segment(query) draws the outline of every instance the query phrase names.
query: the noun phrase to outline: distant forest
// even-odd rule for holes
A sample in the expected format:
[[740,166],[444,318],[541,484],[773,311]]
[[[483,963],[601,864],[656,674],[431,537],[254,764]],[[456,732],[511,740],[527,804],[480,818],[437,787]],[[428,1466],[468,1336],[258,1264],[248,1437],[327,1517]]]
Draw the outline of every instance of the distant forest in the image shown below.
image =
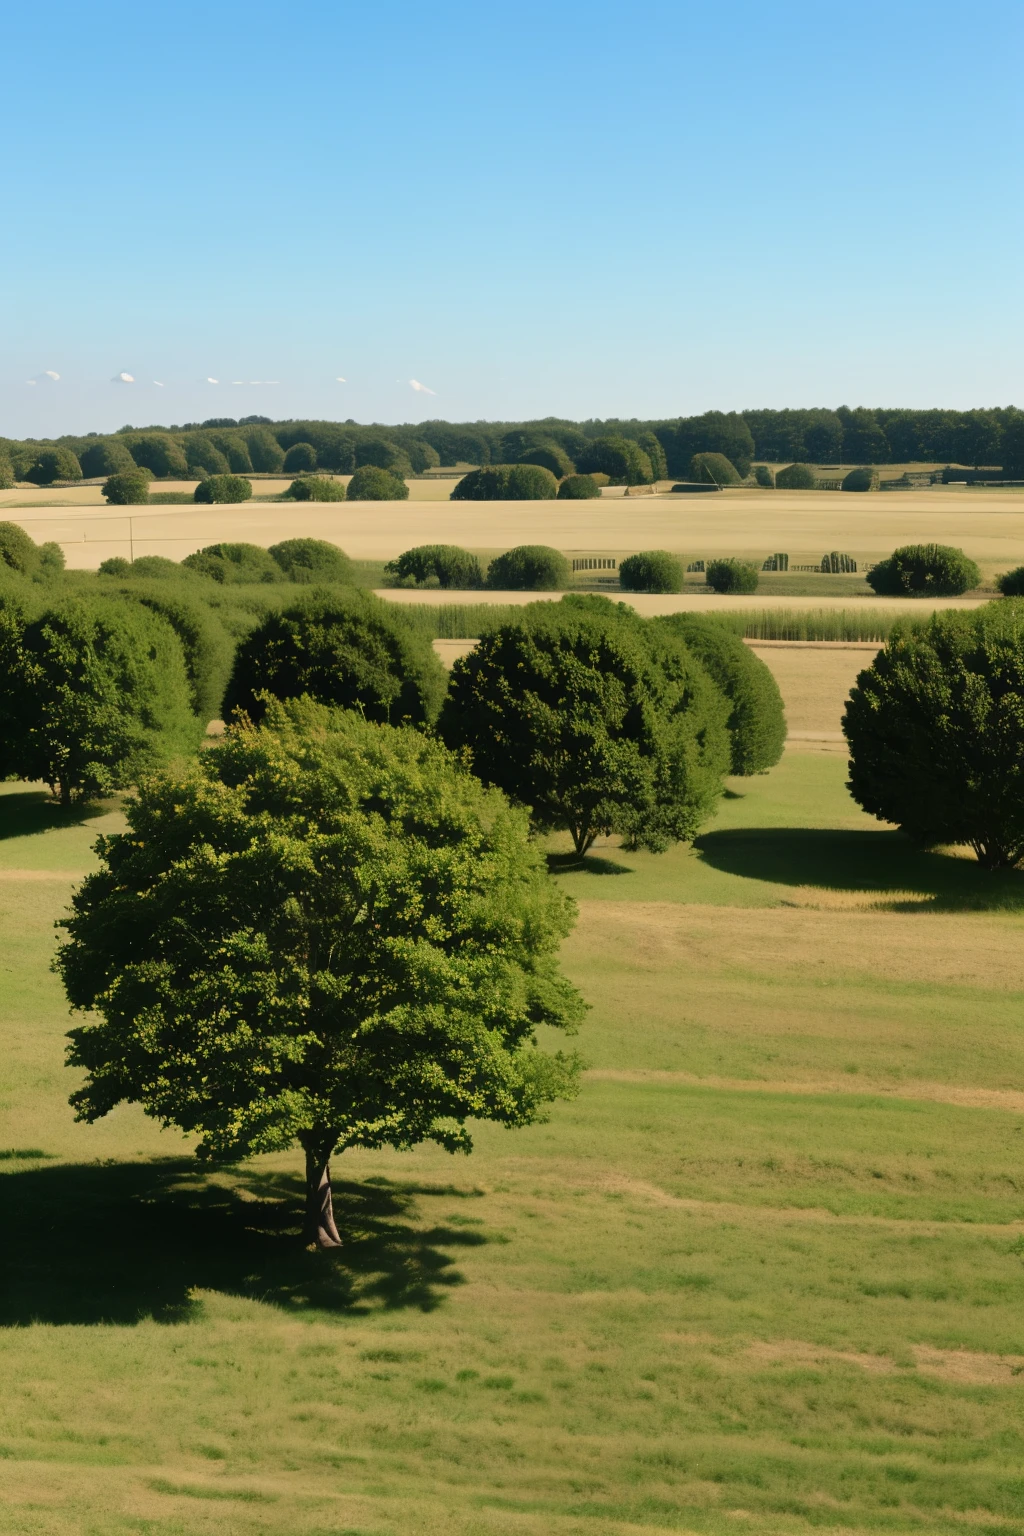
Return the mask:
[[551,417],[533,421],[453,423],[439,420],[391,425],[305,420],[274,421],[266,417],[222,418],[170,426],[122,427],[118,432],[29,441],[0,440],[0,461],[17,480],[49,473],[49,480],[104,476],[136,463],[160,479],[220,473],[328,471],[345,474],[366,463],[404,474],[417,474],[436,467],[517,462],[527,450],[550,447],[556,474],[561,460],[583,472],[592,467],[598,440],[633,440],[663,474],[676,478],[686,475],[694,453],[723,453],[744,477],[754,462],[865,465],[916,462],[993,467],[1024,474],[1024,412],[1013,407],[961,411],[840,407],[732,412],[651,421],[610,419],[577,422]]

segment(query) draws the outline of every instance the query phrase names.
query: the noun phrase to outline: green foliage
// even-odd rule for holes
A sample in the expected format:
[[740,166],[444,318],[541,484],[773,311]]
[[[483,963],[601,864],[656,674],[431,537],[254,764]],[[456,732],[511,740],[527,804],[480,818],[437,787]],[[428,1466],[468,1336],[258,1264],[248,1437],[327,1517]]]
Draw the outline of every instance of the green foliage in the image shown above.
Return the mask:
[[130,574],[134,578],[166,580],[174,579],[179,581],[192,578],[194,571],[166,557],[156,556],[142,556],[136,558],[130,569]]
[[285,455],[273,434],[266,425],[251,425],[243,434],[250,458],[252,470],[263,473],[276,473],[281,471],[284,465]]
[[1014,409],[1007,412],[1002,432],[1002,462],[1004,470],[1010,475],[1016,477],[1024,477],[1024,411]]
[[189,469],[187,460],[182,444],[166,433],[156,433],[128,439],[128,447],[137,466],[149,469],[156,478],[188,478]]
[[405,481],[389,471],[376,466],[364,465],[355,470],[348,485],[347,496],[348,501],[375,501],[408,499],[409,489]]
[[184,447],[189,471],[194,474],[202,471],[209,475],[226,474],[230,472],[230,466],[227,458],[206,433],[193,433],[186,437]]
[[243,542],[239,543],[216,543],[186,557],[182,562],[184,569],[209,577],[221,584],[274,583],[285,579],[283,571],[267,550],[259,546]]
[[15,475],[13,461],[9,451],[4,444],[0,441],[0,490],[13,488],[15,484]]
[[741,483],[741,477],[734,466],[723,454],[706,452],[695,454],[691,459],[689,467],[689,479],[703,484],[736,485]]
[[937,612],[926,625],[900,623],[869,669],[861,673],[846,707],[844,729],[851,749],[849,790],[864,809],[881,820],[894,823],[921,845],[960,844],[969,845],[986,868],[1016,866],[1024,856],[1024,603],[1010,599],[972,612]]
[[195,490],[193,500],[198,503],[238,503],[252,498],[252,484],[247,478],[233,474],[217,474],[200,481]]
[[40,576],[44,581],[60,575],[66,569],[66,559],[62,546],[54,541],[47,541],[38,546],[38,571]]
[[351,589],[312,595],[282,612],[269,613],[239,645],[224,702],[225,719],[239,709],[258,722],[267,708],[263,693],[285,700],[307,694],[325,704],[358,710],[366,719],[383,723],[424,725],[435,718],[446,688],[445,672],[426,639],[404,623],[396,608],[367,593]]
[[634,440],[619,436],[598,437],[589,442],[579,464],[580,469],[588,472],[596,470],[608,475],[611,483],[628,485],[652,483],[655,477],[654,470],[649,458]]
[[589,474],[573,474],[566,477],[560,484],[558,488],[558,499],[588,499],[599,498],[601,494],[600,486],[595,478]]
[[244,474],[251,473],[254,467],[251,460],[245,435],[237,432],[214,430],[209,433],[210,440],[226,461],[227,467],[233,474]]
[[776,484],[775,472],[769,464],[760,464],[754,467],[755,480],[758,486],[765,488],[775,488]]
[[23,575],[32,575],[37,568],[38,558],[38,549],[31,537],[17,524],[9,522],[0,522],[0,570],[7,568]]
[[786,737],[786,725],[781,694],[770,669],[739,637],[713,618],[691,613],[679,613],[652,620],[653,626],[667,631],[683,642],[699,660],[729,702],[730,710],[727,725],[731,742],[731,772],[735,775],[748,776],[765,772],[780,761]]
[[315,448],[307,442],[296,442],[285,452],[283,460],[283,468],[285,472],[292,474],[299,474],[314,470],[317,466],[317,454]]
[[841,485],[841,490],[845,492],[868,492],[872,490],[876,483],[875,473],[871,467],[863,466],[852,469],[844,478]]
[[132,576],[132,563],[123,557],[115,556],[102,561],[97,569],[99,575],[121,578]]
[[547,546],[526,545],[516,547],[494,559],[488,568],[487,585],[491,590],[560,590],[570,585],[571,573],[569,563],[560,552]]
[[149,487],[152,476],[149,470],[133,466],[130,470],[120,471],[109,476],[102,489],[102,494],[111,505],[137,505],[146,504],[149,499]]
[[486,465],[465,475],[455,485],[450,493],[449,500],[479,500],[483,501],[508,499],[507,491],[512,465]]
[[667,461],[663,446],[657,436],[652,432],[641,432],[637,439],[638,446],[647,456],[650,461],[655,482],[668,478]]
[[817,486],[817,477],[814,470],[808,463],[793,463],[778,471],[775,478],[776,488],[786,490],[814,490]]
[[300,537],[283,541],[270,547],[268,553],[292,581],[303,584],[318,582],[352,585],[356,576],[351,561],[339,547],[329,542],[311,538]]
[[524,449],[517,459],[518,464],[529,464],[542,467],[559,479],[573,474],[575,467],[569,455],[554,441],[548,440],[539,442]]
[[[669,476],[681,478],[688,474],[692,457],[698,453],[712,453],[724,456],[737,470],[742,479],[748,474],[755,451],[755,443],[746,419],[739,414],[710,411],[698,417],[682,418],[675,424],[661,424],[654,429],[665,450]],[[774,457],[771,453],[759,448],[759,457]]]
[[231,673],[234,647],[221,621],[207,602],[190,595],[186,585],[179,583],[176,588],[162,584],[152,587],[140,584],[124,587],[125,597],[138,603],[167,623],[176,635],[181,645],[188,685],[190,708],[202,727],[218,716],[225,689]]
[[202,731],[189,706],[188,682],[180,643],[169,625],[154,615],[126,603],[96,599],[86,603],[67,599],[26,624],[16,636],[8,625],[3,636],[4,653],[0,658],[0,715],[13,722],[0,759],[0,768],[19,777],[48,783],[64,804],[124,786],[160,762],[197,746]]
[[415,474],[421,474],[428,470],[439,467],[440,458],[436,449],[429,443],[423,440],[412,440],[404,443],[404,448],[407,454],[412,470]]
[[472,653],[456,662],[438,728],[450,747],[468,750],[479,777],[529,808],[538,830],[567,829],[581,857],[599,834],[620,833],[629,845],[662,852],[671,842],[693,837],[716,803],[730,759],[724,700],[701,666],[674,638],[654,631],[610,605],[572,601],[530,607],[519,622],[505,624],[485,635]]
[[420,584],[433,580],[443,589],[473,589],[483,586],[483,575],[478,558],[456,545],[424,545],[409,550],[384,566],[386,574],[397,582],[405,584]]
[[759,573],[755,565],[732,558],[711,560],[707,562],[705,574],[706,584],[718,593],[749,593],[757,590],[759,583]]
[[350,1147],[408,1147],[430,1140],[453,1152],[472,1149],[468,1119],[520,1127],[541,1118],[547,1102],[576,1093],[577,1062],[538,1050],[534,1033],[540,1024],[575,1031],[585,1006],[558,969],[557,949],[574,924],[574,904],[550,881],[522,816],[478,784],[439,744],[416,733],[378,726],[304,701],[270,711],[265,728],[238,727],[187,772],[165,774],[146,783],[127,807],[129,832],[101,840],[102,868],[77,892],[58,963],[72,1004],[97,1018],[71,1031],[70,1061],[88,1074],[73,1100],[79,1118],[95,1122],[122,1101],[140,1102],[150,1116],[198,1135],[200,1156],[236,1157],[302,1145],[307,1161],[308,1237],[330,1246],[339,1241],[327,1195],[331,1154]]
[[400,479],[412,472],[412,466],[408,456],[397,444],[384,439],[369,439],[359,443],[355,446],[355,463],[357,469],[364,466],[373,466],[389,472]]
[[51,485],[59,481],[76,481],[82,478],[82,469],[76,456],[70,449],[62,446],[42,447],[36,452],[32,463],[22,478],[40,486]]
[[979,567],[958,548],[936,544],[922,544],[901,547],[866,573],[867,582],[877,594],[887,596],[957,596],[979,585],[981,578]]
[[346,499],[346,488],[342,482],[324,476],[304,475],[293,481],[289,487],[288,494],[298,501],[341,501]]
[[1019,566],[1010,571],[999,576],[996,583],[998,589],[1004,597],[1017,597],[1024,596],[1024,566]]
[[665,551],[646,551],[627,557],[619,563],[619,586],[625,591],[657,593],[674,593],[683,591],[684,579],[683,566],[678,557]]
[[524,463],[511,466],[507,482],[507,500],[541,500],[554,499],[557,495],[558,484],[555,476],[548,468],[532,463]]
[[116,438],[102,438],[87,444],[80,452],[79,459],[83,477],[94,478],[106,477],[135,469],[135,461],[122,440]]

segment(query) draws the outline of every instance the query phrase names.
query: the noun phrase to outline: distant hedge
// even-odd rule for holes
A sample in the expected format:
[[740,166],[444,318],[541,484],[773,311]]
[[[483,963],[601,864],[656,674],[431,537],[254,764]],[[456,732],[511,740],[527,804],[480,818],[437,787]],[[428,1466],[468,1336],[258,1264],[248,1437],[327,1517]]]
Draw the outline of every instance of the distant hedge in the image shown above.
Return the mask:
[[845,492],[868,492],[872,490],[875,482],[874,472],[872,468],[863,466],[852,469],[844,478],[841,484],[841,490]]
[[111,505],[137,505],[146,504],[149,499],[149,486],[152,478],[150,470],[134,466],[130,469],[110,475],[102,488],[102,494]]
[[931,543],[901,547],[866,573],[866,580],[877,594],[887,596],[958,596],[979,585],[981,578],[979,567],[959,548]]
[[298,501],[316,501],[320,502],[341,501],[346,500],[346,488],[341,482],[322,476],[309,475],[295,479],[290,485],[288,494]]
[[589,474],[574,474],[566,477],[559,485],[557,495],[559,499],[592,499],[601,497],[601,489],[595,477]]
[[737,485],[741,483],[741,477],[732,462],[721,453],[709,452],[702,452],[693,455],[690,462],[689,471],[690,479],[704,484]]
[[1020,566],[1002,575],[997,578],[997,587],[1003,596],[1010,597],[1024,596],[1024,566]]
[[375,501],[408,499],[409,489],[405,481],[388,470],[370,465],[365,465],[356,469],[349,482],[346,499],[350,501]]
[[733,558],[712,560],[707,562],[705,573],[706,584],[718,593],[751,593],[758,589],[759,581],[759,573],[756,566]]
[[252,498],[252,483],[242,476],[231,474],[218,474],[209,476],[197,485],[192,497],[196,503],[239,503]]
[[665,551],[646,551],[624,558],[619,565],[619,586],[625,591],[655,593],[675,593],[683,591],[684,579],[683,566],[679,558]]
[[385,573],[392,579],[406,583],[411,582],[422,583],[435,578],[442,589],[474,589],[483,586],[483,574],[478,558],[458,546],[444,545],[424,545],[408,550],[385,566]]
[[710,616],[682,613],[657,618],[650,622],[680,638],[698,658],[729,701],[730,715],[727,723],[731,741],[731,773],[744,776],[765,772],[780,760],[787,734],[782,697],[771,671],[741,638]]
[[812,490],[817,488],[817,477],[813,469],[810,465],[802,463],[794,463],[778,471],[775,477],[776,488],[787,490]]
[[351,561],[340,548],[329,542],[307,537],[299,537],[280,542],[270,547],[267,553],[293,582],[305,584],[324,582],[350,585],[354,584],[355,572]]
[[560,552],[550,547],[528,545],[515,547],[492,561],[487,572],[487,586],[493,590],[561,590],[569,585],[571,574],[569,563]]

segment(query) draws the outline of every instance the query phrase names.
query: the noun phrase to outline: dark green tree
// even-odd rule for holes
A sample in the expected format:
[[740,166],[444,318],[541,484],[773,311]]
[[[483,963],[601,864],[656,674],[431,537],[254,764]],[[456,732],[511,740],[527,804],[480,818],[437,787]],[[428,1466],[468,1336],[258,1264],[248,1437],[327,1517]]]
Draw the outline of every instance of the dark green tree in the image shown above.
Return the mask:
[[180,442],[167,433],[155,433],[128,439],[128,447],[137,466],[149,469],[156,478],[179,478],[184,479],[189,477],[189,467],[185,452]]
[[813,490],[817,488],[817,477],[814,470],[809,464],[799,463],[793,463],[781,469],[776,473],[775,480],[776,488],[783,490]]
[[683,591],[684,571],[680,558],[665,551],[646,551],[627,557],[619,563],[619,582],[623,591],[663,593],[677,593]]
[[556,442],[549,440],[526,447],[519,455],[517,460],[518,464],[526,464],[539,466],[547,470],[559,480],[574,473],[575,467],[570,457]]
[[378,438],[371,438],[357,444],[355,448],[355,461],[357,469],[364,466],[372,466],[388,471],[400,479],[412,473],[412,466],[409,458],[403,449],[393,442]]
[[1001,451],[1004,471],[1012,477],[1024,477],[1024,411],[1011,410],[1006,413],[1006,418],[1003,424]]
[[618,436],[608,436],[594,439],[589,443],[579,465],[580,469],[586,472],[597,471],[607,474],[611,483],[628,485],[652,483],[655,477],[651,461],[634,440]]
[[1001,594],[1006,597],[1019,597],[1024,596],[1024,566],[1019,566],[1010,571],[999,576],[996,584]]
[[120,471],[109,476],[102,489],[102,494],[111,505],[141,505],[149,502],[149,486],[152,477],[150,471],[133,466],[130,470]]
[[415,439],[404,442],[403,447],[409,460],[413,473],[422,475],[425,471],[438,467],[440,463],[440,458],[436,449],[429,443],[423,440]]
[[6,568],[14,571],[21,575],[30,576],[38,569],[38,548],[32,539],[19,525],[9,522],[0,522],[0,571]]
[[221,584],[267,584],[285,580],[284,572],[266,549],[252,544],[223,542],[208,546],[184,559],[181,564],[185,570],[209,577]]
[[285,455],[273,434],[266,425],[249,425],[243,434],[253,470],[262,473],[278,473],[283,469]]
[[921,845],[956,844],[971,846],[982,864],[990,868],[1017,866],[1024,855],[1024,602],[1007,599],[974,612],[945,611],[922,625],[900,621],[870,668],[861,673],[847,703],[843,727],[851,750],[849,790],[867,812],[895,824]]
[[655,482],[668,479],[668,472],[665,451],[660,441],[653,432],[641,432],[637,439],[638,446],[647,456],[650,461]]
[[408,499],[409,489],[405,481],[389,471],[372,465],[365,465],[356,469],[349,482],[347,492],[347,501],[375,501]]
[[312,445],[306,442],[297,442],[288,448],[284,455],[283,468],[286,473],[293,474],[300,474],[314,470],[317,466],[317,454]]
[[13,462],[9,450],[0,442],[0,490],[13,488],[16,482]]
[[757,485],[763,488],[769,488],[774,489],[776,484],[775,473],[771,466],[767,464],[757,464],[754,469],[755,478]]
[[396,559],[385,565],[385,574],[398,583],[419,585],[434,579],[442,589],[471,589],[483,586],[483,574],[477,557],[455,545],[425,545],[408,550]]
[[526,545],[517,547],[495,558],[490,564],[487,575],[487,586],[493,590],[562,590],[570,584],[571,573],[568,561],[558,550],[545,546]]
[[737,485],[741,483],[741,477],[733,464],[723,454],[708,452],[694,454],[689,467],[689,476],[691,480],[704,484],[729,485]]
[[601,497],[601,488],[591,474],[574,474],[566,477],[560,484],[558,490],[558,499],[592,499]]
[[78,455],[83,476],[87,478],[95,478],[106,477],[135,469],[137,465],[123,442],[115,437],[100,439],[87,444]]
[[355,584],[355,569],[346,554],[337,546],[326,541],[302,537],[286,540],[271,546],[268,552],[289,578],[299,584],[324,583],[351,585]]
[[303,475],[293,481],[289,487],[288,494],[297,501],[341,501],[346,499],[346,488],[343,482],[320,475]]
[[845,492],[869,492],[875,487],[876,481],[874,470],[869,466],[854,468],[844,477],[840,489]]
[[543,1024],[573,1033],[585,1012],[581,998],[558,970],[557,949],[573,926],[574,905],[549,879],[522,815],[479,785],[437,742],[320,708],[307,700],[272,711],[263,730],[241,725],[189,770],[150,780],[127,806],[128,832],[101,840],[102,866],[76,894],[58,962],[71,1004],[96,1018],[70,1032],[69,1062],[88,1074],[72,1101],[80,1119],[93,1123],[121,1102],[139,1102],[149,1116],[199,1136],[199,1157],[238,1157],[302,1146],[306,1168],[306,1240],[324,1247],[339,1245],[330,1181],[331,1158],[350,1147],[409,1147],[430,1140],[455,1153],[472,1150],[469,1120],[523,1126],[542,1118],[546,1103],[576,1093],[577,1060],[538,1049],[534,1031]]
[[76,481],[82,479],[82,469],[76,456],[70,449],[62,446],[43,447],[36,452],[33,462],[22,478],[40,486],[50,485],[60,481]]
[[230,472],[229,460],[206,433],[194,433],[187,436],[184,443],[184,448],[189,471],[194,474],[202,471],[209,475],[222,475]]
[[207,504],[218,503],[238,503],[252,498],[252,484],[246,477],[233,474],[209,475],[195,487],[194,502]]
[[904,546],[866,572],[866,581],[878,595],[889,596],[957,596],[979,585],[981,578],[979,567],[961,549],[937,544]]
[[708,561],[705,570],[706,584],[714,591],[722,594],[735,593],[749,593],[757,590],[759,583],[759,571],[753,564],[732,558],[721,558]]
[[673,634],[698,658],[729,703],[730,711],[727,724],[731,742],[731,773],[746,776],[765,772],[781,760],[786,736],[786,725],[781,694],[772,672],[740,637],[710,617],[698,614],[680,613],[653,619],[652,624]]

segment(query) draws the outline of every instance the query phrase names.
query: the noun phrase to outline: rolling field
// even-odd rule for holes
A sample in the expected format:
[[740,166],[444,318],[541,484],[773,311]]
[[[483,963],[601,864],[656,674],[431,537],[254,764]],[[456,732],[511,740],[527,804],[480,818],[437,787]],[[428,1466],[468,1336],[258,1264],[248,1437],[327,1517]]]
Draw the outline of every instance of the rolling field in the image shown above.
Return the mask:
[[[185,1141],[124,1108],[91,1129],[72,1123],[61,1044],[68,1017],[49,962],[57,921],[98,830],[118,825],[117,808],[63,818],[28,786],[0,785],[0,901],[4,1010],[0,1148],[0,1528],[26,1536],[549,1536],[831,1532],[1024,1533],[1024,1024],[1024,875],[989,876],[963,856],[918,853],[848,799],[842,752],[799,749],[765,777],[736,781],[694,849],[631,856],[609,841],[578,868],[554,838],[551,865],[581,906],[564,963],[593,1006],[579,1041],[590,1065],[581,1096],[526,1133],[483,1127],[470,1160],[438,1153],[350,1154],[336,1164],[343,1250],[309,1255],[298,1246],[299,1158],[285,1155],[205,1174],[189,1161]],[[827,739],[863,650],[767,647],[795,729]]]

